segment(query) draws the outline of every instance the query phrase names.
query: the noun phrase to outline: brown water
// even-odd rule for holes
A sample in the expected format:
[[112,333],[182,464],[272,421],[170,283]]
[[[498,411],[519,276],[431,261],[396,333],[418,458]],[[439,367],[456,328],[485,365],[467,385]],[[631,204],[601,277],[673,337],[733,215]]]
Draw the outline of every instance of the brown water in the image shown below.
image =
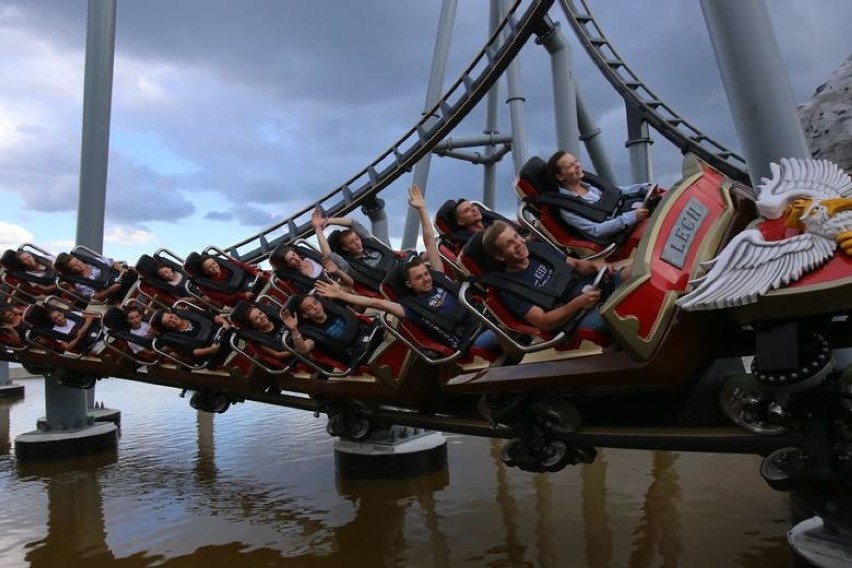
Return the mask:
[[325,434],[325,421],[308,413],[253,403],[241,404],[216,417],[191,410],[176,390],[116,379],[98,382],[96,399],[122,411],[121,437],[116,453],[53,463],[17,463],[9,446],[16,435],[32,430],[44,410],[43,381],[25,379],[26,399],[0,404],[0,567],[180,567],[321,566],[658,567],[791,566],[792,560],[784,537],[789,524],[788,498],[767,488],[758,475],[759,458],[746,456],[603,450],[594,464],[538,476],[503,467],[499,460],[499,441],[449,435],[449,466],[444,472],[404,481],[352,481],[335,477],[332,439]]

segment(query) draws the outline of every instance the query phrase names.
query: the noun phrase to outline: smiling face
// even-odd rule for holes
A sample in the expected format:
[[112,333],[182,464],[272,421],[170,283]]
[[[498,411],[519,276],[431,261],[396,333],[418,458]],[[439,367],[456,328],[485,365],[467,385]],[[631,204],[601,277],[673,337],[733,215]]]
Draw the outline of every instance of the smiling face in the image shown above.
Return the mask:
[[141,326],[143,320],[141,311],[136,309],[132,309],[127,312],[127,322],[131,329],[139,329]]
[[249,322],[253,327],[257,329],[261,329],[265,328],[269,324],[269,320],[265,312],[253,306],[249,312],[247,318]]
[[220,275],[221,271],[219,264],[215,260],[211,258],[207,258],[202,262],[201,267],[204,274],[209,277],[214,278],[218,277]]
[[429,268],[421,262],[416,261],[412,265],[408,266],[405,272],[405,285],[409,287],[415,294],[424,294],[432,291],[433,281]]
[[67,321],[64,313],[61,310],[55,309],[49,313],[49,319],[54,325],[58,327],[62,327],[66,325]]
[[170,282],[175,276],[175,272],[171,267],[167,266],[162,266],[157,269],[156,273],[163,281]]
[[86,265],[79,259],[75,257],[72,257],[67,264],[68,271],[74,274],[84,275],[86,271]]
[[525,239],[519,235],[513,227],[508,227],[498,235],[494,242],[496,249],[500,252],[494,257],[498,260],[504,261],[509,265],[516,265],[525,261],[529,255],[529,251]]
[[557,162],[557,172],[555,175],[557,181],[564,185],[575,185],[581,181],[584,173],[581,165],[578,159],[570,153],[565,153]]

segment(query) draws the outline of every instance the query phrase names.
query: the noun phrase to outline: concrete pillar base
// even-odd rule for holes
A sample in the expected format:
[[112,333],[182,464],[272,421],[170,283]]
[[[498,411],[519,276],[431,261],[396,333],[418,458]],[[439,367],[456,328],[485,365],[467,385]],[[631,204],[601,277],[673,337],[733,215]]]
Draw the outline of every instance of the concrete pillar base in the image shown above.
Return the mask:
[[24,397],[24,386],[14,383],[10,383],[5,385],[0,385],[0,399],[7,399],[20,398]]
[[338,440],[335,445],[335,464],[337,472],[342,476],[357,478],[399,478],[419,475],[446,467],[447,461],[446,439],[439,433],[399,427],[394,427],[389,430],[374,434],[362,441]]
[[[121,411],[116,409],[102,408],[96,408],[94,409],[88,409],[87,414],[90,421],[94,423],[112,423],[119,426],[121,421]],[[47,418],[43,416],[37,419],[37,429],[40,431],[46,431],[47,427]]]
[[110,423],[99,423],[84,428],[71,430],[59,430],[48,432],[39,430],[26,433],[15,437],[15,456],[20,460],[53,459],[61,459],[83,455],[117,447],[117,425]]

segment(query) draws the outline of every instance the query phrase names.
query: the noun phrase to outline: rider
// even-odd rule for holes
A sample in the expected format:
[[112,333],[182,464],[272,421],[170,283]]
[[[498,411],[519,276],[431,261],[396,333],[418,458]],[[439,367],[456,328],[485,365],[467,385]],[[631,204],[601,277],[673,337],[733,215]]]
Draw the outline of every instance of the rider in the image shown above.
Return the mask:
[[615,187],[603,190],[583,182],[584,171],[578,159],[570,153],[560,150],[553,154],[548,161],[546,167],[548,176],[556,183],[559,194],[571,198],[559,209],[562,220],[592,240],[611,239],[630,230],[641,221],[649,217],[651,211],[643,201],[648,191],[652,192],[651,198],[659,197],[660,187],[650,183],[635,184],[623,187]]
[[498,289],[498,294],[505,305],[515,316],[544,331],[551,331],[561,328],[584,310],[589,310],[578,326],[606,333],[606,327],[596,306],[605,299],[606,291],[590,286],[599,270],[604,269],[610,277],[610,290],[628,275],[625,268],[617,273],[612,266],[602,260],[591,261],[567,256],[542,243],[529,243],[519,235],[515,229],[505,223],[497,222],[484,232],[483,245],[488,254],[503,265],[502,275],[520,286],[518,291]]

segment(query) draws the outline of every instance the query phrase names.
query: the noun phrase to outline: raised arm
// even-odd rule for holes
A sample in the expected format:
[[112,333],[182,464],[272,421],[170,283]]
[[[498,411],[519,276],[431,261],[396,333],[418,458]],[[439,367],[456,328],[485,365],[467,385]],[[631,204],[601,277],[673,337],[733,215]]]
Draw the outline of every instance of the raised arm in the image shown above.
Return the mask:
[[412,185],[409,189],[409,205],[417,210],[422,230],[422,236],[426,250],[427,257],[430,264],[435,270],[443,270],[443,262],[439,253],[433,227],[425,206],[425,201],[420,188],[416,185]]
[[319,295],[323,297],[340,300],[354,306],[378,309],[390,313],[399,318],[405,318],[405,313],[401,304],[387,300],[369,297],[345,291],[336,283],[323,282],[318,280],[316,283],[316,290]]
[[329,220],[325,218],[320,208],[316,207],[312,214],[311,221],[322,255],[330,255],[332,252],[324,233],[324,230]]

